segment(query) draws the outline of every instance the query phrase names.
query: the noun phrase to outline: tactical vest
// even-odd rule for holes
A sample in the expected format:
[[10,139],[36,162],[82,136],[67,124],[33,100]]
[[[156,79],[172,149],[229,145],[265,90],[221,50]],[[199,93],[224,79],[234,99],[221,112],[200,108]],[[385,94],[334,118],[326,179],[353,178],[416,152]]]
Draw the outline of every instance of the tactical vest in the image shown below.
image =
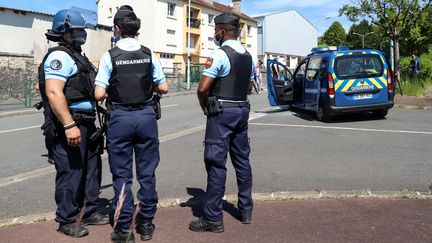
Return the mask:
[[209,96],[215,96],[219,99],[222,99],[238,101],[243,101],[247,100],[247,95],[249,83],[252,71],[252,57],[247,51],[242,54],[237,52],[229,46],[226,45],[220,48],[227,54],[229,59],[231,67],[228,75],[224,77],[216,78],[210,88]]
[[133,51],[129,51],[121,50],[118,46],[109,51],[111,58],[113,68],[109,82],[109,86],[107,91],[109,99],[114,103],[125,104],[143,104],[152,98],[154,87],[152,66],[151,55],[151,51],[142,45],[139,50]]
[[96,75],[95,67],[91,63],[87,57],[81,54],[81,53],[63,45],[58,46],[49,49],[38,69],[39,89],[42,98],[44,102],[48,102],[45,87],[45,79],[44,64],[46,60],[51,53],[55,51],[63,51],[67,53],[74,61],[77,66],[77,73],[69,77],[67,80],[63,92],[69,105],[73,102],[85,101],[94,99],[93,97],[94,87],[94,83]]

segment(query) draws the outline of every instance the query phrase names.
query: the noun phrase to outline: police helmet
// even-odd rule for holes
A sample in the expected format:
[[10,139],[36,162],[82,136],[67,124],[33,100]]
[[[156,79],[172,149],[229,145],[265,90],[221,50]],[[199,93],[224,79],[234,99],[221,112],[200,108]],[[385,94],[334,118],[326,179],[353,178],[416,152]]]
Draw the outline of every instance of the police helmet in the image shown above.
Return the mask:
[[86,21],[81,13],[75,10],[66,9],[58,12],[57,13],[54,18],[52,26],[52,31],[57,34],[62,34],[66,32],[71,29],[82,28],[87,28],[89,27]]

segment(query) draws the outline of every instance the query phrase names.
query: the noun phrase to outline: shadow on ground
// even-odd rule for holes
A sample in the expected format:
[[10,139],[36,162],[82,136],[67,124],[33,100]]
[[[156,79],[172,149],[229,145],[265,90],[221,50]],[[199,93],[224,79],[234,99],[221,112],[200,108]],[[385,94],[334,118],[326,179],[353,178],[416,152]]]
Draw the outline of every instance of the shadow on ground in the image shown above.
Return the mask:
[[[193,196],[186,201],[186,202],[180,204],[180,207],[190,207],[192,211],[193,216],[198,217],[204,216],[203,215],[203,203],[205,196],[205,192],[203,189],[197,188],[188,188],[190,187],[186,188],[188,195]],[[223,199],[222,204],[222,210],[228,213],[234,218],[240,221],[240,214],[239,210],[235,207],[235,205]]]

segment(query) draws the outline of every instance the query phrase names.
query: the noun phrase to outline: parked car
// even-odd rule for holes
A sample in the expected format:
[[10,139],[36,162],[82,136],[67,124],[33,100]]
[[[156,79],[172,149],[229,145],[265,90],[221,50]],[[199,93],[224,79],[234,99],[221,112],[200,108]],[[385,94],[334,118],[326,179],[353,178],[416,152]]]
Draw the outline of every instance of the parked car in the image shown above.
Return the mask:
[[376,118],[385,118],[389,109],[394,106],[394,96],[395,92],[389,65],[384,55],[379,50],[350,50],[345,46],[338,47],[321,47],[312,49],[312,53],[300,62],[292,74],[286,66],[275,60],[267,60],[267,69],[268,99],[271,106],[288,105],[316,112],[317,119],[321,121],[329,120],[332,116],[345,113],[365,111],[371,111]]

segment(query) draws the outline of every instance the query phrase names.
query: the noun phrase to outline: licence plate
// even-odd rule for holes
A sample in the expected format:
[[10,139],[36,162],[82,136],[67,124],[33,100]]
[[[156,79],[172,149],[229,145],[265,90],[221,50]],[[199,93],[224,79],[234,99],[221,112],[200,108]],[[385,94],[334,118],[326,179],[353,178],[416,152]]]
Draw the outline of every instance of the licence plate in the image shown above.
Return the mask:
[[361,94],[358,94],[354,95],[354,100],[368,99],[372,98],[372,94],[370,93],[365,93]]

